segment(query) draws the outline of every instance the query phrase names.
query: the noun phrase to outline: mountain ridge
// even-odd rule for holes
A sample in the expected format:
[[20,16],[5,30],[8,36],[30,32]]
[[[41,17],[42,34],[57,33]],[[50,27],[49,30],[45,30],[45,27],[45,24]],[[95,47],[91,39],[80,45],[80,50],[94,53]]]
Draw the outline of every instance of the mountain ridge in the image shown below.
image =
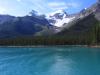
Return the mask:
[[51,45],[55,44],[59,45],[72,44],[100,44],[100,0],[88,8],[84,8],[83,10],[78,13],[70,15],[68,14],[63,10],[58,11],[52,14],[47,18],[43,15],[37,15],[33,13],[33,15],[29,16],[17,17],[6,15],[0,15],[0,40],[2,46],[4,44],[9,45],[25,45],[42,44],[46,45],[50,44]]

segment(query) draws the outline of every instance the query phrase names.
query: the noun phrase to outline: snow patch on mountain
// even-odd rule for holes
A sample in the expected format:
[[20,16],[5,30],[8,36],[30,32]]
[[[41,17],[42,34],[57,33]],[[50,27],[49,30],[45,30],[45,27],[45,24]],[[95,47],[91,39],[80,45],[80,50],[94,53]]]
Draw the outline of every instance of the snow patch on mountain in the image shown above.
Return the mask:
[[76,18],[73,16],[68,15],[64,10],[59,10],[50,14],[49,15],[48,19],[49,23],[53,25],[58,27],[62,27],[63,25],[67,24],[72,21],[74,21],[72,20]]
[[63,10],[57,10],[57,11],[50,13],[49,16],[54,16],[56,14],[65,15],[66,14],[67,16],[67,13]]
[[60,19],[56,19],[56,22],[54,23],[50,23],[53,24],[58,27],[62,27],[63,25],[67,24],[72,21],[74,21],[72,20],[76,17],[72,17],[68,18],[63,18],[62,20]]

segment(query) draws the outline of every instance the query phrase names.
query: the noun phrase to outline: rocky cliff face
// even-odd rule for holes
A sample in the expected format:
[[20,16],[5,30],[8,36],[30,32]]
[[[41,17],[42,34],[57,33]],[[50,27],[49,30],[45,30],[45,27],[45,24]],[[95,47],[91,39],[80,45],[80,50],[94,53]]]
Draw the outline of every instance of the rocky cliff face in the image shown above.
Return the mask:
[[78,34],[76,33],[86,32],[93,27],[95,27],[95,26],[99,21],[100,23],[100,0],[88,8],[86,8],[81,11],[75,15],[75,19],[74,20],[63,27],[62,26],[61,32],[60,32],[57,34],[61,33],[59,34],[73,33],[74,35],[74,33]]

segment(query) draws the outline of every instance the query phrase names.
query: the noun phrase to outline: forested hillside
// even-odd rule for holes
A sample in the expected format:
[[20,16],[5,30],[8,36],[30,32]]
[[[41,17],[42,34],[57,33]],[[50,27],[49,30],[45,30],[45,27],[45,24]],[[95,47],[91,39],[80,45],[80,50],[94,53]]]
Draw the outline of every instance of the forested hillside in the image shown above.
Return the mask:
[[23,45],[21,46],[30,45],[100,45],[100,22],[97,20],[96,19],[94,16],[95,15],[91,15],[87,17],[81,20],[80,20],[74,25],[72,27],[68,29],[65,28],[63,31],[55,35],[49,36],[41,36],[27,37],[23,37],[25,36],[21,37],[14,38],[12,39],[13,38],[5,39],[1,39],[0,41],[0,45],[16,45],[18,46]]

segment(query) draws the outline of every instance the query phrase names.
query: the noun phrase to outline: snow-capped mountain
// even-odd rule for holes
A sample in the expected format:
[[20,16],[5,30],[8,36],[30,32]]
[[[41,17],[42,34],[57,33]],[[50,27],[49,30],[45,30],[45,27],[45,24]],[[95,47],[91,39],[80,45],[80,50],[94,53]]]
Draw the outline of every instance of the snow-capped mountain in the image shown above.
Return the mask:
[[98,19],[100,22],[100,0],[97,1],[97,2],[88,8],[86,8],[81,11],[79,12],[81,13],[78,13],[79,18],[81,19],[88,16],[88,15],[93,14],[95,15],[96,19]]
[[75,16],[71,16],[67,14],[64,10],[59,10],[50,14],[49,15],[48,20],[50,24],[55,26],[60,27],[65,26],[63,25],[70,23],[68,22],[74,21],[72,20],[76,17]]
[[[30,35],[34,36],[35,34],[35,36],[44,35],[42,36],[47,35],[54,35],[61,32],[62,34],[65,29],[67,33],[68,31],[68,30],[72,32],[78,31],[80,32],[83,28],[83,32],[87,27],[87,31],[92,25],[92,21],[97,20],[99,20],[100,22],[100,0],[97,0],[99,1],[88,8],[86,8],[82,9],[79,13],[72,14],[70,15],[66,13],[67,12],[63,10],[59,10],[48,15],[50,16],[46,17],[44,16],[46,15],[36,15],[33,10],[32,14],[31,12],[32,15],[20,17],[18,17],[7,15],[0,15],[0,38],[2,38],[16,36]],[[87,23],[87,21],[88,19],[90,23]],[[91,19],[91,15],[92,13],[92,17]],[[79,23],[81,24],[78,24]]]

